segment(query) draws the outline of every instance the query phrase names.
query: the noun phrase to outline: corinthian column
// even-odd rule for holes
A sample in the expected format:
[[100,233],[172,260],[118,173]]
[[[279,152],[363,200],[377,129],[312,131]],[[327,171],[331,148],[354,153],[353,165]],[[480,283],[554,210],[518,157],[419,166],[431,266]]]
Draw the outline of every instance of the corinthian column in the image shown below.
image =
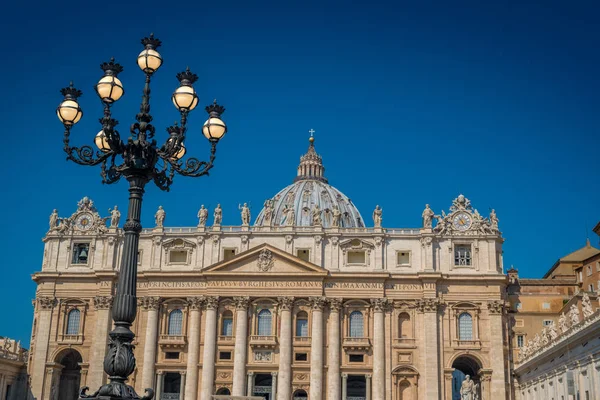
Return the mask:
[[292,324],[291,309],[293,305],[294,297],[278,297],[279,308],[281,315],[281,325],[279,339],[280,343],[279,348],[280,352],[279,361],[277,395],[277,400],[289,400],[291,397],[291,376],[292,354]]
[[158,324],[158,311],[160,304],[160,297],[143,297],[139,302],[143,309],[147,311],[147,316],[146,331],[143,360],[142,381],[142,388],[150,388],[154,387],[155,365],[157,346]]
[[187,299],[190,312],[189,339],[186,373],[187,377],[185,380],[185,388],[186,400],[197,400],[198,384],[198,367],[199,355],[200,333],[200,311],[202,306],[203,298],[201,297],[192,297]]
[[329,400],[340,400],[341,396],[340,379],[340,310],[342,302],[342,299],[330,299],[329,301],[330,313],[328,327],[329,325],[328,336],[328,372],[327,385],[328,389],[327,398]]
[[424,384],[425,394],[424,398],[429,399],[439,399],[439,386],[440,382],[438,356],[438,316],[437,314],[439,302],[438,298],[426,298],[419,301],[418,305],[419,311],[423,313],[424,339]]
[[44,398],[44,382],[46,375],[46,365],[52,321],[52,311],[56,303],[56,299],[47,297],[37,297],[36,309],[37,317],[37,330],[35,333],[35,342],[33,364],[31,368],[32,374],[32,378],[31,387],[34,398],[42,399],[49,397],[49,391]]
[[311,350],[310,386],[310,393],[309,398],[312,400],[322,400],[323,366],[323,309],[325,302],[325,297],[310,297],[312,312]]
[[491,398],[498,399],[505,398],[505,373],[504,362],[505,358],[503,342],[503,331],[504,303],[496,300],[488,303],[488,307],[490,331],[490,351],[491,367],[493,371],[491,378]]
[[377,299],[371,299],[371,305],[373,306],[374,314],[373,345],[373,363],[372,386],[373,387],[372,396],[373,400],[385,400],[385,338],[384,313],[388,302],[386,298],[379,298]]
[[112,296],[98,296],[94,298],[94,305],[96,312],[96,323],[94,332],[89,364],[88,380],[86,386],[94,388],[102,386],[104,382],[103,360],[106,353],[108,331],[110,327],[110,309],[112,302]]
[[247,349],[248,317],[248,311],[249,297],[234,297],[234,301],[236,306],[236,322],[235,341],[234,358],[233,385],[232,396],[244,396],[244,392],[246,375],[245,371],[246,367]]
[[211,400],[215,377],[215,365],[216,343],[217,314],[218,302],[218,297],[214,296],[205,298],[206,317],[205,324],[204,347],[202,374],[202,379],[201,400]]

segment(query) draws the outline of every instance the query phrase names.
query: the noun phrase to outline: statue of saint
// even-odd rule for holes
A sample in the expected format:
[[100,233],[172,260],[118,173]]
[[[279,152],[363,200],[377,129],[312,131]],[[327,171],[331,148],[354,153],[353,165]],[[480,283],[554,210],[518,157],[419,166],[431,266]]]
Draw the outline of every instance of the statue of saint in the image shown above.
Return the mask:
[[251,217],[250,210],[246,203],[244,203],[242,207],[238,205],[238,209],[240,209],[241,213],[242,225],[249,225]]
[[489,220],[490,218],[490,223],[492,231],[499,231],[498,223],[499,221],[496,214],[494,209],[492,209],[490,213]]
[[440,233],[444,233],[446,229],[446,226],[444,218],[445,218],[444,212],[442,210],[442,215],[434,215],[434,218],[436,218],[436,225],[434,229],[436,232]]
[[222,219],[222,210],[220,204],[218,204],[214,211],[213,218],[214,216],[214,225],[221,225]]
[[552,322],[548,327],[548,335],[550,340],[555,340],[558,336],[558,334],[556,326],[553,320]]
[[422,214],[423,224],[423,228],[432,228],[432,223],[434,215],[434,212],[430,209],[430,205],[426,203],[426,206]]
[[293,226],[295,223],[295,212],[293,206],[288,206],[284,209],[285,221],[285,225],[288,226]]
[[594,313],[590,299],[587,293],[584,292],[582,299],[582,308],[583,314],[585,319],[589,318]]
[[321,211],[318,205],[316,203],[311,211],[312,221],[312,225],[315,226],[321,226],[322,222]]
[[113,210],[109,209],[110,215],[111,213],[111,218],[110,227],[113,228],[117,228],[120,220],[121,214],[119,210],[118,209],[117,205],[115,205]]
[[334,205],[333,208],[333,217],[332,226],[334,227],[338,227],[340,226],[341,216],[342,214],[337,205]]
[[563,312],[559,318],[558,322],[559,326],[560,333],[565,333],[569,328],[568,321],[566,316],[564,312]]
[[161,205],[159,207],[155,215],[155,221],[156,227],[163,227],[164,222],[166,215],[166,213]]
[[201,205],[201,207],[198,212],[197,217],[199,218],[199,222],[198,226],[201,227],[207,226],[206,225],[206,224],[208,217],[208,209],[205,208],[204,205]]
[[569,317],[571,325],[572,326],[577,325],[580,321],[580,314],[577,305],[573,304],[570,309],[569,313]]
[[56,230],[58,227],[59,216],[58,215],[57,209],[54,209],[51,215],[50,214],[49,222],[50,230]]
[[374,223],[374,227],[377,228],[381,228],[382,220],[382,209],[381,209],[378,204],[373,212],[373,216],[372,216]]
[[266,226],[271,226],[273,213],[273,200],[269,199],[267,199],[264,204],[264,214],[263,225]]
[[460,390],[461,400],[474,400],[475,385],[473,381],[470,379],[470,375],[465,375],[465,379],[462,383]]

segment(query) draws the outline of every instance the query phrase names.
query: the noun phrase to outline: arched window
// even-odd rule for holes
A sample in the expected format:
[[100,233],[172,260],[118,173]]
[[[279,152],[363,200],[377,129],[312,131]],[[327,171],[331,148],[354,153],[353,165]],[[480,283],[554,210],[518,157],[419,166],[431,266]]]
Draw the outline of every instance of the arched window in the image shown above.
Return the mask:
[[301,389],[297,389],[293,394],[293,400],[306,400],[308,396],[306,391]]
[[350,314],[349,323],[350,333],[350,337],[355,337],[360,338],[364,337],[364,329],[363,314],[359,311],[355,311]]
[[412,337],[412,329],[410,317],[408,313],[401,313],[398,318],[398,338],[408,338]]
[[258,317],[258,336],[272,336],[272,314],[268,309],[264,309],[259,312]]
[[230,390],[227,388],[221,388],[217,390],[216,394],[219,395],[231,395]]
[[168,335],[182,335],[182,328],[183,314],[180,309],[175,309],[169,314],[168,325]]
[[66,334],[69,335],[76,335],[79,333],[80,317],[80,310],[76,309],[72,309],[68,314],[67,319]]
[[458,321],[459,329],[459,340],[473,340],[473,324],[472,317],[468,312],[464,312],[459,315]]
[[303,337],[307,337],[308,335],[308,315],[306,312],[302,311],[297,314],[296,319],[296,336]]
[[221,335],[224,336],[233,336],[233,315],[231,311],[228,310],[222,313],[222,320]]

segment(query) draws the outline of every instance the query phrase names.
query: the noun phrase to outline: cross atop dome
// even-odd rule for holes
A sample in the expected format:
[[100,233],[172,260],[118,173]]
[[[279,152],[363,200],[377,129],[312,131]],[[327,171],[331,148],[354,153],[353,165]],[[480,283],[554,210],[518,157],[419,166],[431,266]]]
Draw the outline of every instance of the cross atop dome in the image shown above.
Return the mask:
[[328,182],[324,175],[324,171],[325,169],[323,165],[321,156],[316,153],[314,146],[315,137],[314,136],[315,130],[311,128],[309,131],[310,135],[309,140],[309,147],[307,153],[301,156],[300,163],[297,170],[297,176],[294,181],[295,182],[302,180],[316,180],[327,183]]

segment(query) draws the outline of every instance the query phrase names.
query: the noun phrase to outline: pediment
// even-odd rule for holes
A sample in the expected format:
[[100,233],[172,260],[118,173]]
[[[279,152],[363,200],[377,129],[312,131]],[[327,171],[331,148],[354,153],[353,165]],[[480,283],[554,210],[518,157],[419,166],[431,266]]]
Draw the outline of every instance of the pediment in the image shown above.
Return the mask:
[[237,255],[232,259],[218,263],[208,267],[203,271],[205,275],[234,275],[238,274],[261,275],[280,275],[284,276],[303,275],[324,276],[328,275],[328,271],[314,264],[305,261],[288,253],[267,244],[262,244]]

